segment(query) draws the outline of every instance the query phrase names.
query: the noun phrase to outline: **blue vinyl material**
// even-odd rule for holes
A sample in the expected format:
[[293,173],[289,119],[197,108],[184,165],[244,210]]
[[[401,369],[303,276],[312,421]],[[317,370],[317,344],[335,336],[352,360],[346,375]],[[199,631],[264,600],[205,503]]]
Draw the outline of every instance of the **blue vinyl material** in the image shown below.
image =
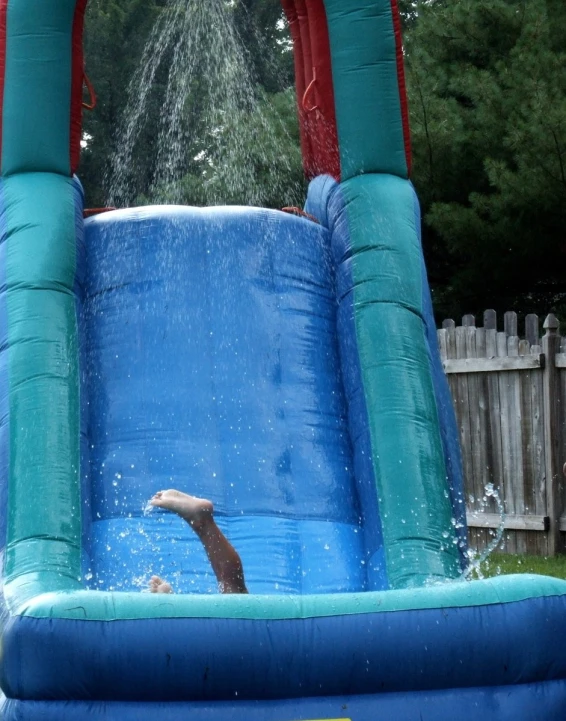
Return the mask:
[[[353,294],[338,291],[337,330],[340,345],[343,381],[348,404],[348,416],[354,456],[354,470],[364,520],[368,579],[368,589],[373,590],[384,590],[388,587],[382,531],[377,499],[376,484],[369,429],[367,403],[363,386],[356,336]],[[320,176],[310,183],[305,210],[319,219],[331,232],[333,260],[338,272],[337,288],[352,288],[352,264],[344,261],[349,255],[350,238],[347,217],[344,212],[344,199],[339,190],[339,184],[328,176]]]
[[84,315],[82,311],[85,297],[86,267],[86,247],[83,214],[84,204],[84,191],[79,178],[73,177],[73,183],[75,206],[76,264],[74,290],[78,332],[80,417],[80,472],[81,524],[81,575],[87,586],[92,573],[91,546],[91,496],[88,421],[89,409],[87,389],[87,365],[86,328]]
[[363,544],[335,330],[335,299],[327,230],[313,222],[275,211],[244,209],[159,208],[122,211],[99,216],[86,223],[89,258],[85,317],[88,330],[89,426],[93,515],[92,539],[96,588],[129,590],[142,587],[153,572],[171,579],[177,591],[215,592],[207,558],[190,528],[174,515],[156,511],[145,517],[142,512],[149,498],[160,489],[173,487],[212,499],[219,523],[243,558],[249,590],[258,593],[302,593],[362,590],[365,586]]
[[457,719],[461,721],[530,721],[541,719],[563,719],[566,715],[566,681],[560,680],[512,686],[493,686],[397,693],[320,697],[271,701],[169,702],[121,702],[7,701],[3,708],[3,721],[105,721],[112,718],[121,721],[189,721],[196,718],[201,721],[302,721],[340,719],[346,721],[442,721]]
[[52,619],[17,616],[9,620],[5,640],[1,682],[7,696],[24,700],[73,699],[140,701],[193,701],[247,699],[257,700],[317,696],[418,691],[534,683],[566,678],[566,654],[556,652],[556,640],[566,636],[564,595],[490,605],[383,612],[273,620],[214,618],[163,618],[109,621]]

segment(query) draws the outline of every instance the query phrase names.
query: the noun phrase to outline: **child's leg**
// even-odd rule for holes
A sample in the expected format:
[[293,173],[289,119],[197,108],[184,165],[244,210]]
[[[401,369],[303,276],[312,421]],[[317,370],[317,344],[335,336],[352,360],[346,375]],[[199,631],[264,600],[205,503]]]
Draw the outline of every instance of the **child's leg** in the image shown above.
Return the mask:
[[[219,584],[219,588],[222,593],[248,593],[245,583],[241,559],[236,551],[218,527],[213,517],[213,506],[210,501],[194,497],[176,490],[159,491],[150,501],[151,505],[167,509],[176,513],[190,525],[201,540]],[[162,590],[163,581],[157,577],[153,577],[149,587],[152,592],[171,592],[170,585],[168,590]]]

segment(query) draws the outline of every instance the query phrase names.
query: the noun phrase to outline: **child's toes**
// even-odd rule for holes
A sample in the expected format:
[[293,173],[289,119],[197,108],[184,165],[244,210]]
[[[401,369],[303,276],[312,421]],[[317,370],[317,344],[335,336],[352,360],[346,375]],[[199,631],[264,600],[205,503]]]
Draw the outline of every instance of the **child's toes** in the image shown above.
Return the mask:
[[157,576],[153,575],[150,579],[148,583],[149,590],[152,594],[158,592],[159,587],[163,582],[161,578]]

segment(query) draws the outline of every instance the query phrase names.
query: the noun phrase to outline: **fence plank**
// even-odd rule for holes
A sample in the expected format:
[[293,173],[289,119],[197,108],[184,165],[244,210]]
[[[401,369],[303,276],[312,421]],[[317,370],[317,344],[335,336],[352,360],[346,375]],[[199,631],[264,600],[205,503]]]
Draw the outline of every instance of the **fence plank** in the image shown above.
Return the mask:
[[[476,387],[475,410],[478,419],[477,424],[478,431],[477,440],[479,447],[476,455],[477,461],[477,467],[476,472],[479,476],[479,486],[484,494],[487,484],[494,481],[490,466],[490,460],[492,456],[491,437],[489,430],[488,395],[488,388],[487,377],[484,373],[475,376]],[[476,353],[478,360],[484,359],[486,354],[486,330],[478,328],[475,333]],[[489,496],[489,504],[485,511],[496,510],[494,498]]]
[[437,331],[437,335],[439,344],[439,348],[441,361],[445,362],[447,359],[447,333],[446,329],[442,328]]
[[[483,498],[484,494],[485,483],[482,483],[482,457],[480,420],[477,405],[479,390],[479,377],[475,374],[464,376],[467,384],[468,400],[468,404],[470,419],[470,468],[473,493],[476,498]],[[473,326],[469,325],[465,327],[465,334],[466,346],[465,351],[467,359],[475,359],[477,354],[476,341],[477,329]]]
[[484,312],[483,319],[483,325],[486,330],[493,330],[497,331],[497,315],[496,311],[492,309],[489,309]]
[[504,314],[504,331],[507,336],[518,336],[518,329],[517,314],[513,311],[509,311]]
[[[510,375],[498,373],[498,387],[500,410],[501,438],[502,448],[502,468],[503,472],[501,480],[502,494],[506,514],[514,514],[516,510],[514,502],[511,453],[510,440],[510,411],[509,407],[510,387]],[[497,353],[499,357],[507,357],[507,332],[497,332]],[[505,546],[509,553],[516,553],[516,541],[515,536],[505,535]],[[505,314],[507,328],[509,326],[509,315]]]
[[[462,454],[464,476],[467,487],[471,489],[475,497],[474,479],[472,460],[472,447],[470,423],[470,415],[468,385],[468,378],[465,374],[455,379],[456,387],[456,401],[458,409],[458,415],[460,423],[460,431]],[[466,338],[467,330],[464,326],[455,328],[456,350],[456,358],[461,359],[466,358]]]
[[[550,524],[550,520],[548,516],[536,515],[517,515],[503,517],[503,525],[506,530],[529,531],[548,531]],[[502,517],[496,513],[481,513],[467,512],[467,522],[469,527],[478,528],[491,528],[496,529],[500,528]],[[564,521],[566,526],[566,517]]]
[[[487,380],[488,402],[489,429],[491,440],[491,449],[492,455],[490,463],[493,484],[500,498],[504,501],[503,474],[503,455],[501,429],[501,410],[499,390],[499,374],[494,372],[489,374]],[[486,356],[492,358],[497,356],[497,332],[495,328],[486,330]]]
[[[522,431],[521,435],[522,457],[522,472],[524,496],[524,515],[536,515],[535,510],[536,501],[535,492],[533,454],[533,414],[531,390],[531,372],[520,373]],[[526,552],[535,555],[538,551],[538,534],[528,534],[526,541]],[[519,344],[519,352],[528,353],[530,349],[528,340]]]
[[562,509],[562,502],[560,490],[560,479],[558,475],[558,437],[559,428],[558,409],[559,375],[554,363],[556,354],[560,347],[559,322],[553,314],[548,314],[543,326],[546,332],[543,338],[543,348],[547,361],[544,377],[543,393],[545,437],[546,442],[545,465],[547,507],[551,525],[548,540],[549,554],[554,555],[560,550],[560,540],[559,521]]
[[[547,515],[545,468],[545,452],[543,402],[543,371],[534,371],[530,375],[531,415],[532,441],[533,484],[535,503],[534,510],[535,514]],[[548,556],[548,540],[547,535],[537,534],[537,555]]]
[[[510,434],[509,439],[511,468],[510,475],[510,484],[514,506],[514,515],[525,515],[525,509],[522,441],[523,437],[523,427],[521,389],[521,382],[520,373],[514,371],[508,375],[509,385],[509,410],[510,414],[509,423]],[[518,357],[519,349],[519,338],[515,335],[510,335],[507,340],[508,357]],[[525,531],[521,531],[516,534],[517,553],[527,553],[527,539]]]
[[446,336],[447,358],[450,359],[456,359],[456,344],[455,327],[446,327]]
[[443,362],[444,371],[448,374],[465,373],[483,373],[526,370],[537,368],[541,368],[544,362],[540,354],[524,356],[492,358],[478,359],[467,359],[447,360]]
[[525,337],[528,342],[531,346],[539,344],[539,320],[538,315],[534,314],[528,314],[525,319]]

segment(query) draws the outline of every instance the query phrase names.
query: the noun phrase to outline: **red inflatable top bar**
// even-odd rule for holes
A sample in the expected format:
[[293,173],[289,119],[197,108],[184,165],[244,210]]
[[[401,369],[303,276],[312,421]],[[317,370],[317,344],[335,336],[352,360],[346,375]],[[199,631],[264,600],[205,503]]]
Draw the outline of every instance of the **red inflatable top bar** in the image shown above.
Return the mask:
[[340,163],[336,123],[334,91],[333,87],[329,36],[325,9],[323,0],[308,0],[308,14],[312,52],[313,74],[313,84],[315,103],[315,108],[311,113],[313,119],[314,175],[328,174],[340,181]]
[[281,0],[283,8],[287,18],[293,44],[293,48],[297,101],[297,108],[299,123],[302,156],[303,160],[303,168],[306,176],[308,177],[312,163],[312,152],[310,140],[306,127],[306,115],[302,105],[302,99],[306,90],[303,48],[297,12],[295,7],[294,0]]
[[339,181],[340,177],[340,164],[338,147],[328,28],[323,0],[282,0],[282,5],[288,20],[294,48],[296,87],[303,159],[303,165],[306,177],[310,179],[321,174],[329,174]]

